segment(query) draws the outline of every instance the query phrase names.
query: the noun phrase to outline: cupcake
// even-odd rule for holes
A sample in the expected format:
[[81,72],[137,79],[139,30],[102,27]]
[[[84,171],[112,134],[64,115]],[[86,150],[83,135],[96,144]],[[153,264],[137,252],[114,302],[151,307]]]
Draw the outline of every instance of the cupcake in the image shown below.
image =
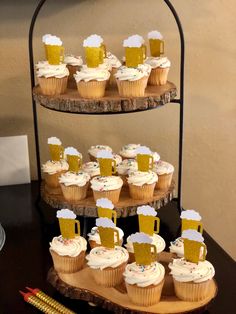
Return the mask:
[[111,249],[102,246],[93,248],[90,252],[86,257],[88,261],[87,264],[90,268],[94,279],[97,284],[107,287],[113,287],[119,284],[123,281],[123,273],[127,264],[129,256],[127,250],[120,246],[115,246],[115,248]]
[[165,270],[163,265],[157,262],[154,262],[149,265],[140,265],[135,262],[134,263],[128,264],[125,269],[124,275],[128,296],[133,303],[140,306],[150,306],[159,302],[161,295],[161,293],[164,283]]
[[82,170],[90,175],[90,178],[92,178],[96,176],[99,176],[100,174],[100,170],[99,163],[94,161],[89,161],[91,162],[88,162],[82,165]]
[[174,171],[174,166],[167,162],[161,160],[156,163],[154,163],[153,171],[158,175],[158,181],[156,184],[155,188],[161,190],[168,190],[171,184]]
[[199,261],[198,263],[194,263],[186,261],[185,258],[172,259],[174,260],[168,265],[171,270],[170,274],[173,276],[175,290],[176,296],[182,300],[189,301],[193,302],[202,300],[208,297],[211,281],[214,276],[215,272],[213,265],[208,261]]
[[119,94],[122,97],[140,97],[144,96],[145,90],[147,83],[150,71],[142,65],[135,68],[134,68],[123,66],[118,69],[116,74],[113,76],[115,76],[118,88]]
[[157,174],[152,171],[145,172],[141,171],[134,171],[130,172],[128,177],[127,180],[129,187],[129,192],[132,199],[147,201],[151,199],[153,196],[155,186],[158,179]]
[[68,201],[70,201],[75,202],[86,198],[87,194],[88,185],[89,185],[90,176],[86,172],[80,171],[77,173],[68,171],[60,176],[59,180],[64,198]]
[[116,165],[116,166],[120,164],[122,161],[122,157],[119,155],[114,153],[112,154],[113,156],[114,161],[115,159]]
[[125,159],[115,168],[117,169],[117,173],[121,178],[123,180],[123,184],[124,186],[128,186],[127,178],[129,173],[129,172],[133,171],[137,171],[138,170],[138,166],[137,162],[133,159]]
[[[158,254],[164,251],[166,245],[164,239],[160,236],[157,234],[153,234],[153,236],[151,236],[152,240],[151,244],[154,244],[156,247],[157,253]],[[130,263],[134,262],[135,258],[134,257],[134,250],[132,242],[130,240],[130,236],[129,236],[126,241],[128,242],[124,245],[129,253],[129,261]],[[157,260],[158,260],[159,256],[157,254]]]
[[123,146],[119,153],[123,159],[134,159],[136,156],[136,149],[142,145],[139,144],[127,144]]
[[91,161],[97,161],[97,154],[99,151],[106,150],[110,152],[112,152],[112,148],[106,145],[94,145],[96,146],[91,146],[88,151],[89,156]]
[[116,80],[114,76],[116,74],[117,70],[121,65],[121,63],[119,59],[113,54],[111,52],[107,52],[106,57],[104,60],[104,61],[105,64],[109,64],[111,67],[111,74],[109,82],[110,85],[116,85]]
[[[95,248],[96,247],[101,246],[101,242],[99,234],[98,227],[93,227],[88,235],[88,239],[91,249]],[[121,246],[123,242],[124,233],[123,230],[117,227],[115,227],[116,231],[117,229],[119,233],[119,245]],[[117,242],[116,232],[114,235],[114,241]]]
[[151,85],[165,85],[167,82],[168,75],[171,64],[167,57],[150,57],[144,62],[149,65],[150,65],[152,69],[148,80],[148,84]]
[[55,270],[60,273],[73,273],[79,271],[83,266],[85,258],[85,254],[87,247],[87,242],[83,237],[79,236],[72,239],[64,239],[61,235],[53,238],[50,244],[50,253],[52,257],[54,265]]
[[77,87],[79,93],[82,98],[99,98],[104,96],[105,94],[105,88],[110,76],[110,72],[108,70],[99,68],[90,68],[85,65],[83,66],[82,66],[80,71],[77,71],[74,77],[76,81]]
[[64,58],[64,63],[66,64],[69,71],[69,78],[70,83],[73,82],[75,86],[74,73],[75,75],[78,70],[79,72],[81,65],[82,67],[83,61],[81,57],[82,56],[75,56],[71,54],[72,55],[66,55]]
[[117,176],[98,176],[93,178],[90,182],[91,182],[91,189],[93,190],[93,194],[95,201],[100,198],[108,198],[114,204],[118,203],[121,189],[123,182],[121,178]]
[[61,175],[62,174],[67,171],[69,167],[68,163],[64,160],[63,159],[59,161],[48,161],[44,164],[42,166],[42,171],[43,171],[46,184],[48,186],[52,188],[56,188],[60,187],[59,178]]
[[170,242],[170,244],[169,249],[171,253],[172,253],[174,257],[178,257],[182,258],[184,255],[184,242],[182,238],[180,237],[179,237],[175,240]]
[[68,68],[67,70],[66,64],[60,64],[56,65],[46,64],[46,63],[40,67],[39,63],[36,67],[36,74],[42,93],[43,94],[52,96],[61,94],[65,93],[66,90],[69,73]]

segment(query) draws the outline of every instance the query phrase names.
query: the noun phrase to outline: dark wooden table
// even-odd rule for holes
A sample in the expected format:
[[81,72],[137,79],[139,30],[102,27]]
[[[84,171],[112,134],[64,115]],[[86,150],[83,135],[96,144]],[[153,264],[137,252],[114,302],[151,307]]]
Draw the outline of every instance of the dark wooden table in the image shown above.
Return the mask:
[[[96,307],[91,307],[85,302],[67,299],[58,293],[46,280],[48,271],[52,264],[50,255],[48,251],[49,243],[52,237],[59,234],[58,224],[55,215],[56,210],[46,205],[43,201],[39,201],[38,196],[38,185],[36,181],[31,184],[3,187],[0,188],[0,221],[6,232],[6,242],[0,254],[0,314],[31,313],[39,313],[32,306],[25,303],[17,290],[25,290],[24,286],[37,287],[79,314],[94,313],[112,313]],[[236,266],[234,261],[206,232],[204,236],[208,249],[207,259],[212,262],[216,270],[216,274],[215,278],[218,284],[219,290],[217,296],[204,314],[236,314]],[[173,201],[168,205],[161,209],[159,215],[161,219],[161,230],[160,234],[164,237],[168,246],[168,241],[176,237],[179,232],[179,224],[178,215],[175,202]],[[136,230],[136,217],[132,217],[125,219],[119,219],[118,223],[124,230],[127,235]],[[94,225],[94,219],[90,218],[87,222],[89,228]]]

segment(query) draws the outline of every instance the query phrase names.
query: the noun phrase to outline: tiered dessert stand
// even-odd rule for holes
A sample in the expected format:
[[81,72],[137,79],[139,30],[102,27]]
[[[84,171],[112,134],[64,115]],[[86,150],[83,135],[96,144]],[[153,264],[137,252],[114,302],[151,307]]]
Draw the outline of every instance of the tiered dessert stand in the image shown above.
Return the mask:
[[[39,87],[35,85],[33,47],[33,33],[36,20],[40,11],[46,0],[41,0],[38,5],[32,17],[29,33],[29,54],[32,94],[32,101],[34,124],[38,177],[41,184],[41,196],[43,200],[53,208],[68,208],[74,211],[78,215],[83,217],[83,223],[84,227],[83,234],[86,235],[87,231],[87,221],[86,217],[97,217],[97,211],[91,192],[86,199],[75,203],[67,203],[60,192],[50,191],[41,179],[41,170],[37,110],[37,106],[40,105],[48,109],[66,113],[97,115],[128,114],[159,108],[168,103],[179,104],[179,148],[178,171],[178,197],[172,201],[175,205],[171,207],[171,213],[165,210],[164,206],[173,199],[174,187],[174,181],[168,191],[163,192],[159,191],[155,191],[153,198],[147,203],[157,209],[162,222],[166,220],[168,225],[168,217],[170,214],[178,217],[182,210],[182,171],[183,137],[184,97],[184,57],[185,49],[184,36],[180,20],[173,6],[169,0],[164,1],[172,13],[177,24],[180,37],[181,48],[180,55],[180,89],[179,98],[176,98],[177,94],[176,86],[170,82],[163,86],[149,86],[146,90],[145,96],[136,98],[122,98],[118,95],[118,91],[114,89],[107,90],[105,97],[93,100],[83,99],[80,97],[75,89],[68,89],[65,95],[53,96],[48,96],[42,95]],[[70,275],[56,273],[54,269],[50,270],[48,276],[49,281],[63,294],[71,298],[86,300],[111,311],[119,313],[192,313],[197,310],[204,309],[214,297],[217,290],[215,282],[213,282],[208,298],[199,302],[187,302],[179,300],[174,294],[171,278],[167,274],[162,298],[158,304],[149,308],[144,308],[136,306],[129,301],[124,285],[113,288],[104,288],[96,285],[92,280],[90,274],[89,269],[85,266],[83,270],[76,274]],[[123,189],[119,202],[116,206],[117,213],[117,217],[122,217],[135,216],[137,207],[144,202],[132,200],[129,196],[128,190]],[[171,258],[170,253],[162,253],[162,261],[167,263]],[[177,237],[179,223],[179,219],[176,217],[176,224],[175,233],[170,236],[173,239]]]

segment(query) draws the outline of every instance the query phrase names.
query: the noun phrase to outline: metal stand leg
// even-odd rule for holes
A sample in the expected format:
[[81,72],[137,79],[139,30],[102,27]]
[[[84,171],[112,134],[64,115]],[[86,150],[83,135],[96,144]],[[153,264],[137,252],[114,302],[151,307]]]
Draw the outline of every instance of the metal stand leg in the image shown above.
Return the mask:
[[87,234],[87,224],[88,220],[87,222],[88,218],[84,216],[83,219],[83,236],[86,240]]

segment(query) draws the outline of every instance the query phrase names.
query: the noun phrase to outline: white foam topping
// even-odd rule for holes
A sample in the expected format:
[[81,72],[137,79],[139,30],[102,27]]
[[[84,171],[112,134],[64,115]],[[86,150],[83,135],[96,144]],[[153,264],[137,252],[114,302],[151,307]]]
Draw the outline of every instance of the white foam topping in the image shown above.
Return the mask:
[[163,39],[163,35],[158,31],[156,30],[154,30],[148,33],[148,39],[158,39],[162,40]]
[[142,205],[144,206],[140,206],[137,208],[137,212],[138,216],[140,214],[147,216],[156,216],[157,214],[156,210],[152,207],[148,205]]
[[57,218],[73,219],[77,218],[76,217],[76,216],[71,210],[67,209],[60,209],[62,210],[58,210],[57,213]]
[[62,42],[60,38],[59,37],[48,34],[47,35],[44,39],[45,41],[43,42],[47,45],[53,45],[62,46]]
[[184,210],[186,211],[182,211],[180,218],[182,219],[186,219],[191,220],[199,221],[201,220],[201,216],[200,215],[197,211],[193,210]]
[[62,143],[60,139],[56,137],[52,137],[48,138],[48,144],[57,145],[61,145]]
[[78,150],[73,147],[67,147],[66,149],[65,147],[64,154],[66,155],[77,156],[81,156],[80,152],[78,152]]
[[42,36],[42,42],[45,43],[47,38],[49,38],[53,36],[54,35],[48,34],[46,34]]
[[129,37],[123,41],[123,47],[131,47],[129,48],[136,47],[141,47],[143,43],[142,39],[144,39],[139,35],[134,35]]
[[108,158],[113,159],[113,156],[111,152],[106,150],[102,150],[97,153],[97,158]]
[[151,237],[144,233],[140,232],[136,232],[136,233],[131,235],[130,238],[130,242],[135,243],[150,243],[151,245],[152,241],[153,241]]
[[116,227],[112,220],[108,218],[104,217],[99,217],[101,218],[97,218],[96,221],[96,226],[99,227],[110,228],[114,228]]
[[137,148],[135,152],[137,153],[135,154],[145,154],[152,155],[152,151],[147,147],[145,146],[141,146]]
[[86,47],[100,47],[103,42],[103,38],[100,36],[96,34],[93,34],[86,38],[83,42],[83,46]]
[[114,207],[113,203],[108,199],[106,198],[99,198],[101,199],[97,199],[96,204],[97,207],[106,208],[108,208],[112,210]]
[[204,242],[204,239],[202,235],[200,234],[202,233],[196,232],[198,231],[191,229],[187,229],[189,230],[184,230],[182,233],[181,237],[187,239],[199,242]]

